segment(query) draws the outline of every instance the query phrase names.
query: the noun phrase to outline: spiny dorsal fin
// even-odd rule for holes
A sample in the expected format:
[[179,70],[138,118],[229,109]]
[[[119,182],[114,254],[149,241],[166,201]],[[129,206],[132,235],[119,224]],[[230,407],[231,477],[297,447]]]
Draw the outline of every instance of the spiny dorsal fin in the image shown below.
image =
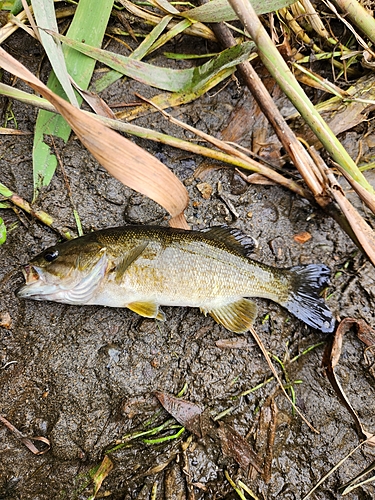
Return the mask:
[[208,236],[211,239],[222,242],[233,250],[241,255],[246,256],[254,251],[254,249],[258,247],[258,243],[253,237],[249,236],[237,228],[231,228],[227,226],[216,226],[203,231],[207,237]]
[[253,323],[257,313],[257,308],[255,303],[247,299],[243,298],[219,308],[208,310],[201,308],[202,313],[209,313],[214,318],[217,323],[221,324],[230,331],[237,333],[245,333]]
[[127,305],[126,307],[139,315],[144,317],[153,318],[157,319],[161,321],[165,321],[165,315],[163,311],[159,310],[159,305],[154,302],[148,301],[150,302],[134,302]]
[[115,277],[116,282],[120,282],[125,272],[130,265],[140,256],[147,246],[149,242],[145,242],[140,245],[135,247],[129,252],[124,255],[115,267],[114,271],[116,274],[116,279]]

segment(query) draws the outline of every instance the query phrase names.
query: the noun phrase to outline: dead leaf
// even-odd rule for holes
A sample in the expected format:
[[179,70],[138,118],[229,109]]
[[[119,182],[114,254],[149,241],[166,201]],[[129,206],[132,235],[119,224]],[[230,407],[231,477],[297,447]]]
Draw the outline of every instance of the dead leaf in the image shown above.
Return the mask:
[[171,225],[189,229],[183,214],[188,202],[188,195],[186,189],[179,179],[164,165],[152,155],[143,150],[135,144],[101,123],[96,118],[86,114],[55,94],[49,89],[24,66],[0,47],[0,67],[22,79],[55,106],[65,119],[78,137],[85,146],[101,164],[115,177],[123,183],[154,200],[166,209],[172,216]]
[[353,326],[357,326],[360,322],[363,331],[368,329],[364,328],[363,323],[353,318],[345,318],[339,325],[335,334],[327,345],[323,356],[322,365],[325,371],[327,377],[339,398],[351,415],[354,421],[361,438],[362,439],[368,439],[367,443],[375,447],[375,436],[365,430],[359,418],[342,388],[340,383],[334,371],[334,369],[340,359],[343,342],[343,337]]
[[107,455],[105,455],[98,469],[92,477],[92,478],[94,485],[94,495],[90,498],[95,498],[104,480],[109,474],[112,471],[113,467],[113,463]]
[[12,320],[9,313],[7,312],[3,312],[1,313],[0,314],[0,326],[9,330],[11,328],[12,324]]
[[199,437],[202,437],[201,421],[200,420],[203,410],[200,406],[182,399],[181,398],[177,398],[171,395],[157,391],[154,393],[167,412],[188,430]]
[[86,90],[82,89],[72,80],[73,85],[87,103],[93,110],[96,114],[107,117],[112,119],[116,119],[115,115],[111,109],[107,104],[100,96],[93,92]]
[[200,192],[203,198],[207,200],[210,199],[211,196],[213,192],[213,187],[209,183],[204,182],[197,184],[197,188]]
[[247,470],[251,464],[259,473],[263,472],[260,461],[257,455],[245,438],[242,437],[237,431],[227,424],[219,422],[218,434],[220,438],[223,454],[232,458],[239,464],[242,469]]
[[310,233],[305,231],[297,234],[293,236],[293,239],[298,243],[303,244],[310,240],[312,236],[311,235]]

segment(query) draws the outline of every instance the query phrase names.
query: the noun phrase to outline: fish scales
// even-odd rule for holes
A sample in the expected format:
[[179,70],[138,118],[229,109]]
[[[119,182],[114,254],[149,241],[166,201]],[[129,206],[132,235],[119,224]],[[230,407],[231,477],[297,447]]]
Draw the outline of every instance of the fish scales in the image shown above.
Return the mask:
[[253,260],[247,257],[252,240],[238,230],[220,227],[202,231],[190,231],[152,226],[126,226],[98,231],[48,249],[31,261],[24,271],[26,283],[17,293],[20,297],[61,302],[80,305],[93,304],[116,307],[125,307],[145,317],[154,317],[161,320],[166,319],[159,306],[182,306],[197,307],[230,330],[239,333],[248,330],[256,315],[256,306],[248,297],[267,298],[280,304],[306,323],[323,331],[333,331],[334,321],[332,314],[319,294],[320,289],[328,283],[329,270],[325,265],[313,264],[286,269],[278,269]]
[[[169,233],[158,232],[151,233],[136,233],[131,235],[133,245],[140,245],[146,240],[149,244],[140,257],[130,266],[121,283],[121,287],[145,297],[156,296],[163,305],[183,305],[193,307],[197,307],[227,298],[252,297],[263,297],[281,301],[285,294],[286,279],[275,269],[271,272],[265,267],[252,264],[250,260],[228,249],[221,241],[215,241],[208,239],[196,241],[196,232],[191,232],[191,238],[181,237],[171,238]],[[116,243],[116,236],[98,239],[110,252],[113,245],[113,256],[124,251]],[[280,287],[279,282],[285,285]]]

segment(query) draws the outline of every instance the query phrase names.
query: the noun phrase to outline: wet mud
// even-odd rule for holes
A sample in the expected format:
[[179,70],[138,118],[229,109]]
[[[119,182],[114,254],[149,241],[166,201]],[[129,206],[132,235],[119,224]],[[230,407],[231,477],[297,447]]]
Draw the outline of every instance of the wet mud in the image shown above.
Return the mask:
[[[89,499],[93,493],[92,475],[107,456],[113,465],[100,488],[96,498],[125,499],[235,499],[237,495],[225,475],[244,482],[261,499],[302,499],[318,480],[361,442],[353,422],[322,372],[321,363],[327,336],[308,328],[274,303],[257,299],[259,314],[254,327],[271,354],[284,361],[286,376],[274,360],[284,383],[293,383],[297,405],[319,433],[313,432],[296,414],[273,380],[250,392],[271,377],[270,369],[251,335],[235,335],[193,309],[164,308],[168,320],[163,323],[143,318],[127,310],[91,306],[83,307],[19,300],[14,291],[23,282],[20,273],[5,284],[1,292],[0,313],[9,314],[10,320],[0,328],[0,413],[28,438],[43,436],[49,440],[51,448],[46,454],[34,455],[6,427],[0,424],[0,499]],[[196,229],[225,224],[239,228],[256,238],[260,244],[253,257],[268,264],[284,267],[321,261],[332,269],[332,280],[327,295],[330,308],[338,318],[355,317],[375,326],[375,271],[337,224],[319,209],[278,186],[248,185],[230,168],[212,169],[216,164],[171,148],[138,140],[138,144],[154,154],[186,184],[191,201],[186,213],[189,224]],[[167,215],[160,207],[112,179],[72,135],[68,143],[58,147],[84,231],[132,223],[167,225]],[[233,458],[224,453],[221,441],[209,433],[200,437],[186,431],[175,439],[148,444],[138,437],[121,443],[122,437],[156,427],[171,418],[154,395],[155,391],[176,395],[186,386],[183,398],[204,408],[211,419],[225,411],[220,421],[233,428],[258,452],[261,461],[272,460],[269,477],[241,468]],[[344,338],[344,348],[336,374],[367,431],[375,432],[374,373],[374,354],[351,332]],[[31,257],[60,239],[58,235],[29,216],[9,209],[0,212],[10,230],[5,244],[0,247],[0,279],[29,261]],[[215,135],[223,131],[249,94],[234,80],[225,89],[172,112],[184,120]],[[2,182],[26,199],[32,199],[32,136],[2,136],[0,140],[0,169]],[[340,499],[339,488],[375,461],[375,448],[363,445],[314,492],[313,499]],[[58,168],[51,185],[42,192],[36,205],[53,216],[61,226],[75,231],[73,213],[62,171]],[[33,131],[37,111],[14,101],[11,106],[20,130]],[[137,85],[120,81],[102,94],[109,103],[131,100]],[[11,50],[23,55],[25,64],[35,70],[41,54],[20,35]],[[139,124],[187,137],[185,133],[155,113],[138,120]],[[354,490],[347,498],[365,500],[375,498],[374,482]],[[274,443],[267,447],[268,426],[272,419],[275,425]],[[294,236],[307,232],[312,237],[303,244]],[[194,177],[195,170],[202,165],[207,167],[201,178]],[[290,364],[291,359],[318,343],[319,345]],[[243,138],[245,146],[251,143],[251,130]],[[2,97],[2,116],[9,103]],[[270,411],[274,400],[278,410],[276,416]],[[155,438],[177,432],[157,433]],[[35,440],[34,445],[42,449],[44,444]]]

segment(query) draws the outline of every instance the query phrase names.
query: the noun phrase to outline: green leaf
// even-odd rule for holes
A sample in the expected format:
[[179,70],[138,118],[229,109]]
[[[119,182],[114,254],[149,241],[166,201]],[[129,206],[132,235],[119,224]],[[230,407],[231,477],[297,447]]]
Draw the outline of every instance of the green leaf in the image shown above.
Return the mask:
[[[11,14],[15,15],[15,16],[23,10],[22,0],[15,0],[12,2],[4,2],[7,3],[13,3],[13,4],[10,10]],[[29,6],[30,4],[30,0],[28,0],[27,2]],[[4,6],[1,8],[6,8],[6,6]]]
[[253,42],[245,42],[225,50],[213,59],[200,66],[181,70],[177,70],[153,65],[124,56],[100,49],[72,40],[67,37],[57,34],[53,35],[71,47],[105,64],[115,70],[125,75],[138,81],[154,87],[172,92],[192,92],[196,91],[203,86],[211,79],[213,75],[219,73],[244,61],[248,58],[254,46]]
[[42,0],[32,0],[32,5],[35,17],[38,27],[43,29],[39,29],[39,33],[44,50],[45,50],[56,76],[68,97],[70,102],[77,107],[79,107],[77,99],[69,79],[61,44],[57,42],[43,30],[48,29],[55,31],[58,31],[58,29],[53,2]]
[[[57,164],[56,156],[50,151],[50,146],[47,142],[49,136],[55,136],[66,142],[72,129],[61,116],[42,110],[38,114],[35,131],[33,151],[34,186],[34,198],[42,186],[48,185],[55,171]],[[100,9],[94,8],[91,0],[80,0],[75,14],[67,34],[73,39],[85,40],[85,42],[95,47],[101,45],[113,4],[113,0],[101,0]],[[68,73],[81,88],[86,89],[90,82],[96,61],[69,47],[64,47],[63,51]],[[66,95],[54,72],[52,72],[48,80],[47,86],[58,95],[66,99]],[[79,95],[77,99],[79,104],[83,101]]]
[[0,218],[0,245],[4,244],[6,240],[6,227],[4,223],[2,218]]
[[[180,15],[189,19],[205,23],[231,21],[238,19],[237,15],[229,4],[227,0],[213,0],[203,5],[180,13]],[[276,11],[294,3],[294,0],[253,0],[250,2],[258,15]]]

